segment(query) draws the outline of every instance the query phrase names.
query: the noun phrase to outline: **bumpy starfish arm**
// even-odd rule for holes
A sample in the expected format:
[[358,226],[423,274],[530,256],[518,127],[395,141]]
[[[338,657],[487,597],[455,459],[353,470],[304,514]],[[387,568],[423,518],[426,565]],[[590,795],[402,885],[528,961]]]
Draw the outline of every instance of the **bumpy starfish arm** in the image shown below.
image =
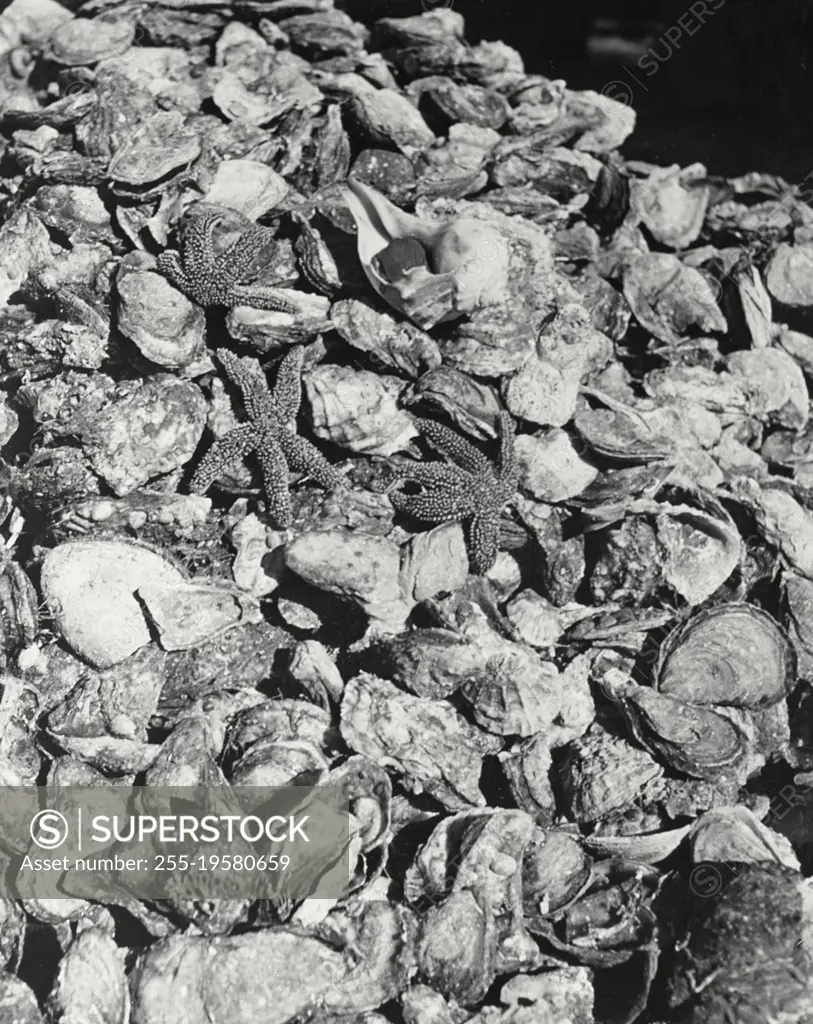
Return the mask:
[[181,263],[180,256],[178,252],[171,250],[166,250],[158,256],[156,262],[157,270],[182,292],[186,293],[189,287],[187,279]]
[[301,379],[303,362],[303,352],[302,347],[297,345],[290,349],[279,363],[276,380],[271,392],[272,398],[278,412],[279,417],[286,423],[296,417],[300,407],[302,398],[302,383]]
[[446,427],[432,420],[419,419],[415,422],[421,433],[429,440],[431,444],[454,461],[459,466],[473,474],[480,474],[490,469],[490,461],[472,445],[458,434]]
[[271,287],[256,284],[252,285],[233,285],[229,287],[227,294],[227,305],[235,306],[240,305],[248,306],[257,309],[270,310],[295,315],[298,311],[296,304],[285,298],[279,290]]
[[417,463],[404,463],[392,468],[392,475],[395,479],[411,482],[445,490],[450,493],[463,494],[471,489],[471,476],[456,466],[438,462],[426,464]]
[[493,565],[497,557],[499,534],[499,520],[495,515],[480,514],[473,517],[468,524],[468,532],[470,563],[471,571],[477,575],[485,575]]
[[256,431],[253,425],[245,424],[238,427],[220,439],[216,440],[199,464],[190,482],[190,492],[200,494],[204,493],[218,477],[228,469],[236,464],[256,446]]
[[343,484],[344,480],[340,473],[330,464],[313,444],[293,433],[284,429],[280,429],[274,434],[288,462],[290,469],[306,474],[326,489],[330,490]]
[[280,528],[287,528],[292,521],[288,483],[288,465],[280,448],[265,432],[257,449],[257,457],[263,474],[264,488],[269,512]]
[[400,512],[426,522],[437,523],[450,521],[458,518],[454,510],[444,500],[439,500],[436,494],[404,494],[398,491],[391,491],[389,495],[391,503]]
[[211,211],[207,212],[197,210],[185,217],[181,227],[181,247],[183,261],[185,269],[198,268],[202,274],[210,271],[215,261],[215,255],[212,243],[212,235],[214,230],[222,221],[222,215]]
[[269,396],[265,376],[257,360],[251,357],[239,357],[229,350],[222,347],[215,352],[230,381],[240,389],[248,416],[254,422],[260,422],[273,415],[269,410]]

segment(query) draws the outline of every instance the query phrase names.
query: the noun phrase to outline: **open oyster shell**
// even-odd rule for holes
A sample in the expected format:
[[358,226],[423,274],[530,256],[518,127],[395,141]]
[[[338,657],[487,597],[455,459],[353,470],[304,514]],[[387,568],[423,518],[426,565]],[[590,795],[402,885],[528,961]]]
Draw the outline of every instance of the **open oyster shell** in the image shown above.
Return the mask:
[[676,771],[694,778],[712,780],[735,776],[743,767],[748,752],[745,733],[733,719],[709,708],[688,704],[670,696],[630,682],[608,681],[604,683],[611,698],[617,702],[637,740]]
[[442,322],[455,319],[480,307],[500,303],[506,295],[509,249],[495,228],[478,219],[462,217],[443,222],[431,222],[404,212],[371,187],[351,178],[343,190],[345,200],[356,222],[358,254],[366,275],[375,291],[391,306],[408,317],[425,331]]

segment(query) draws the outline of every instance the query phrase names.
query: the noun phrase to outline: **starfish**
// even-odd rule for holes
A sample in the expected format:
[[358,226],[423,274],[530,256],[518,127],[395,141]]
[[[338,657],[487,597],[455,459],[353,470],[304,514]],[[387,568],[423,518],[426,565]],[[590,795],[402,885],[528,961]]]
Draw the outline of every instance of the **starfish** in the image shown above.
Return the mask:
[[288,486],[288,470],[307,473],[328,490],[342,484],[342,477],[310,442],[298,436],[290,425],[298,412],[301,402],[302,348],[297,346],[291,349],[280,362],[275,385],[270,390],[257,358],[237,356],[227,349],[219,349],[215,353],[230,380],[240,389],[249,421],[215,441],[198,466],[190,483],[192,493],[204,493],[219,475],[250,453],[255,454],[260,464],[269,511],[282,529],[289,526],[292,519]]
[[[232,211],[222,210],[207,204],[206,208],[187,215],[182,226],[180,253],[169,250],[160,254],[157,260],[158,270],[190,298],[204,307],[244,305],[294,314],[298,308],[272,288],[255,283],[258,261],[269,244],[271,231]],[[244,228],[234,242],[222,251],[218,251],[213,242],[214,231],[228,219],[244,222]]]
[[401,480],[419,485],[420,493],[410,494],[394,489],[390,493],[391,502],[398,510],[428,522],[465,521],[468,528],[467,544],[472,572],[482,576],[493,566],[497,553],[502,509],[515,495],[519,470],[515,463],[513,421],[506,411],[500,414],[500,453],[496,467],[487,457],[459,434],[431,420],[419,419],[416,424],[423,435],[438,449],[453,461],[402,466],[396,471]]

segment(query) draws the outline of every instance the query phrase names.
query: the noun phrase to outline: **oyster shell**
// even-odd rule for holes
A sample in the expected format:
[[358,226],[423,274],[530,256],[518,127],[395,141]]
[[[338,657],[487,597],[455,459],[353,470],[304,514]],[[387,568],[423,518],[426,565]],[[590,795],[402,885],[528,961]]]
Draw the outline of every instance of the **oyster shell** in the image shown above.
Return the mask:
[[691,777],[709,780],[730,778],[745,766],[748,750],[746,734],[733,718],[716,711],[683,702],[675,698],[634,683],[605,680],[605,689],[623,711],[637,740],[674,769]]
[[765,708],[785,699],[796,683],[796,655],[787,635],[769,614],[747,603],[734,603],[702,611],[672,631],[662,646],[656,673],[656,686],[661,693],[685,702],[701,705],[725,705],[747,708]]
[[426,791],[452,811],[486,803],[479,786],[483,756],[499,751],[501,741],[484,734],[470,725],[446,702],[416,698],[403,692],[391,684],[366,672],[347,682],[341,705],[341,729],[343,738],[355,750],[376,761],[390,765],[418,792]]
[[136,29],[134,21],[103,18],[88,19],[84,18],[76,18],[61,25],[52,33],[47,47],[48,57],[58,63],[69,67],[93,64],[108,58],[119,56],[127,51],[134,40]]
[[108,1024],[123,1024],[129,1019],[130,1003],[128,984],[125,975],[123,954],[112,937],[100,929],[91,927],[79,932],[68,949],[60,965],[57,981],[49,999],[49,1009],[56,1018],[66,1020],[98,1020]]
[[711,284],[699,271],[685,265],[672,253],[647,253],[630,257],[623,278],[624,294],[638,322],[660,340],[669,344],[677,344],[691,326],[705,332],[726,332],[728,324],[717,303],[717,298]]
[[125,659],[152,639],[141,605],[135,596],[136,591],[151,584],[163,587],[183,585],[185,581],[181,573],[162,557],[147,548],[121,541],[68,541],[50,551],[43,562],[41,584],[44,599],[64,639],[82,657],[98,668],[107,668]]
[[703,511],[687,506],[666,505],[657,520],[658,538],[666,553],[663,569],[664,578],[691,605],[698,605],[708,598],[730,578],[742,556],[741,538],[734,523],[722,507]]
[[633,182],[631,188],[631,206],[634,213],[660,243],[670,249],[681,250],[688,248],[700,235],[710,199],[710,188],[706,182],[707,172],[703,164],[694,164],[681,170],[678,165],[654,169],[645,181]]
[[510,751],[501,753],[499,759],[513,797],[517,805],[531,815],[539,825],[550,826],[556,815],[556,798],[550,778],[552,759],[547,736],[542,732],[521,742]]
[[415,106],[396,91],[388,89],[375,90],[371,88],[358,91],[350,100],[347,113],[367,144],[398,148],[408,156],[412,153],[432,146],[435,142],[435,136]]
[[0,973],[0,1006],[6,1019],[14,1024],[43,1024],[44,1019],[41,1014],[34,993],[26,983],[7,971],[3,969]]
[[541,919],[555,914],[571,903],[588,886],[592,872],[591,858],[587,855],[578,839],[564,831],[548,830],[536,827],[524,852],[522,869],[524,906],[527,924],[531,931],[536,931],[535,925]]
[[0,550],[0,668],[5,667],[6,656],[13,656],[35,641],[39,626],[36,590],[23,569],[4,552]]
[[166,186],[168,177],[182,171],[200,155],[202,146],[200,135],[191,128],[186,126],[183,115],[179,111],[157,112],[140,124],[130,136],[116,151],[108,167],[108,173],[114,184],[114,189],[124,194],[133,193],[145,197],[155,188],[161,189]]
[[331,321],[342,338],[359,351],[371,353],[376,360],[411,377],[419,377],[423,373],[422,381],[441,364],[442,356],[436,341],[410,323],[397,321],[389,314],[377,311],[357,300],[338,300],[331,309]]
[[445,222],[431,222],[404,212],[370,187],[350,178],[343,195],[357,225],[358,255],[368,280],[378,295],[426,331],[442,322],[455,319],[480,307],[504,302],[507,287],[508,248],[498,229],[476,218],[460,218]]
[[121,262],[116,281],[118,297],[118,325],[121,332],[135,344],[146,358],[163,367],[182,368],[198,360],[204,353],[205,315],[202,309],[169,284],[165,278],[151,269],[142,269],[133,261],[126,259]]
[[693,862],[697,864],[705,862],[741,862],[752,863],[763,861],[778,863],[800,872],[801,866],[788,839],[767,827],[745,805],[710,810],[697,819],[691,828],[689,838]]
[[306,395],[310,406],[314,432],[316,436],[341,445],[353,451],[373,454],[390,455],[405,448],[418,432],[409,414],[398,406],[397,399],[403,385],[399,379],[369,372],[365,370],[333,365],[320,365],[312,370],[304,379]]
[[185,582],[174,586],[149,584],[140,586],[136,593],[145,606],[149,618],[159,634],[161,647],[169,651],[185,650],[196,647],[236,626],[263,621],[256,598],[226,584]]

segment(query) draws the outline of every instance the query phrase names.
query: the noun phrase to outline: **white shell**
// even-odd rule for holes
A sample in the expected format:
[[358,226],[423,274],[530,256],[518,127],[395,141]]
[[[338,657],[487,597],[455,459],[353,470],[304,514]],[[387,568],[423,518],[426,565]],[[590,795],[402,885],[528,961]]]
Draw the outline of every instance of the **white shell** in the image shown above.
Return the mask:
[[[391,306],[408,317],[425,331],[440,323],[455,319],[482,306],[504,302],[507,292],[509,256],[508,246],[495,226],[474,218],[463,217],[441,222],[428,221],[402,211],[374,189],[351,178],[343,190],[343,195],[357,225],[357,243],[359,258],[366,275],[375,291]],[[412,238],[421,243],[428,252],[435,273],[424,267],[414,267],[405,272],[397,282],[389,282],[380,276],[373,264],[374,259],[393,239]]]
[[151,641],[151,634],[141,605],[135,595],[140,588],[177,586],[185,581],[183,575],[161,556],[147,548],[116,541],[68,541],[50,551],[43,562],[41,584],[43,596],[61,634],[73,650],[96,668],[107,668],[124,660]]

